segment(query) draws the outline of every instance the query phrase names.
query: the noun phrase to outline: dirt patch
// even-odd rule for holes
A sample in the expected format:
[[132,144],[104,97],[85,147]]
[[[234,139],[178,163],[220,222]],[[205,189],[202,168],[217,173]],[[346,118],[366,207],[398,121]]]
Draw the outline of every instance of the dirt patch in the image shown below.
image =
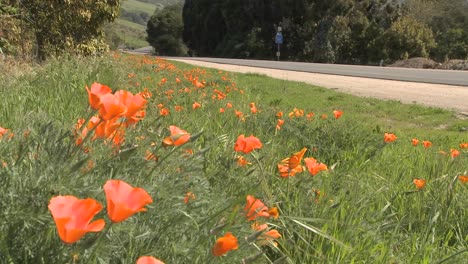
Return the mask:
[[405,60],[400,60],[396,62],[391,65],[388,66],[390,67],[399,67],[408,68],[429,69],[434,69],[438,67],[438,63],[430,59],[421,57],[415,57],[417,58],[413,58]]
[[405,60],[400,60],[388,66],[389,67],[415,68],[422,69],[434,69],[455,70],[468,70],[468,60],[461,60],[457,59],[449,60],[444,63],[439,63],[430,59],[421,57],[418,57]]

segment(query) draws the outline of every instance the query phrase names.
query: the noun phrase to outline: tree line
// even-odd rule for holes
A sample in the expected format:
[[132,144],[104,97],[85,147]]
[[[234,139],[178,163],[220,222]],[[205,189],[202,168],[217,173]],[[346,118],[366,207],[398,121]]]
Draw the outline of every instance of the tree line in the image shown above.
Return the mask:
[[[289,60],[355,64],[377,64],[382,60],[387,62],[412,57],[428,57],[441,61],[449,59],[466,59],[468,55],[468,1],[464,0],[284,0],[225,0],[221,1],[203,0],[186,0],[183,6],[172,6],[156,11],[147,24],[148,41],[156,50],[168,55],[180,55],[187,50],[191,55],[243,58],[273,59],[277,48],[274,39],[279,26],[283,29],[284,42],[281,48],[281,55]],[[168,45],[179,45],[169,51]]]

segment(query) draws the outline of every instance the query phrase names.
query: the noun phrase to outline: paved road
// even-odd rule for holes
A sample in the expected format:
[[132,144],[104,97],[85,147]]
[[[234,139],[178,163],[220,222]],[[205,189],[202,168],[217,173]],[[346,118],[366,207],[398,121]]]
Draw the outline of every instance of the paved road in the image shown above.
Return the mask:
[[468,90],[468,71],[439,70],[427,69],[418,69],[402,68],[386,67],[364,66],[329,64],[310,63],[298,62],[275,61],[255,60],[233,59],[194,57],[179,57],[178,59],[203,61],[216,63],[266,68],[305,72],[326,74],[346,76],[362,77],[369,78],[427,83],[465,86]]

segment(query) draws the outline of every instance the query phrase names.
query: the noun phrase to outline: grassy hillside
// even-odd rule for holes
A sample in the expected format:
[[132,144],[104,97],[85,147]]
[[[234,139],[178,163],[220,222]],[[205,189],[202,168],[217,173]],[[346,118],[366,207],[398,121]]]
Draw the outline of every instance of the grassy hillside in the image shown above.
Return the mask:
[[135,0],[126,0],[122,2],[122,9],[123,9],[129,12],[136,13],[146,13],[150,15],[152,15],[154,12],[156,8],[161,8],[164,6],[160,3],[146,3],[141,1]]
[[108,41],[111,45],[111,48],[116,49],[120,47],[125,47],[130,49],[144,47],[149,45],[146,41],[146,24],[149,19],[156,9],[161,9],[166,5],[181,2],[181,0],[122,0],[121,15],[113,24],[107,25],[105,29]]

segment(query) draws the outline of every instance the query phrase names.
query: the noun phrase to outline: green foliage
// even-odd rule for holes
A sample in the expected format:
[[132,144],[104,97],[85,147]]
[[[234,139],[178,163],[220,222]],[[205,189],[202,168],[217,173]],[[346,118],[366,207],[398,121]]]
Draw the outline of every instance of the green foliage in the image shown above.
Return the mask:
[[411,18],[404,17],[393,23],[391,27],[384,33],[385,49],[390,59],[396,60],[411,57],[428,57],[431,50],[436,47],[436,44],[431,29],[420,22]]
[[[21,7],[25,17],[25,22],[28,23],[28,28],[35,34],[38,53],[39,58],[42,60],[49,56],[63,53],[65,51],[69,51],[87,55],[95,54],[108,49],[107,45],[102,41],[102,27],[105,22],[113,21],[117,17],[120,6],[120,0],[78,1],[57,1],[47,0],[43,1],[27,0],[21,0]],[[51,15],[51,10],[54,10],[54,15]]]
[[178,56],[187,54],[187,50],[182,40],[183,23],[182,20],[182,5],[178,4],[167,6],[160,10],[156,10],[154,14],[151,17],[147,24],[147,40],[150,45],[153,46],[157,54],[162,55],[174,55]]

